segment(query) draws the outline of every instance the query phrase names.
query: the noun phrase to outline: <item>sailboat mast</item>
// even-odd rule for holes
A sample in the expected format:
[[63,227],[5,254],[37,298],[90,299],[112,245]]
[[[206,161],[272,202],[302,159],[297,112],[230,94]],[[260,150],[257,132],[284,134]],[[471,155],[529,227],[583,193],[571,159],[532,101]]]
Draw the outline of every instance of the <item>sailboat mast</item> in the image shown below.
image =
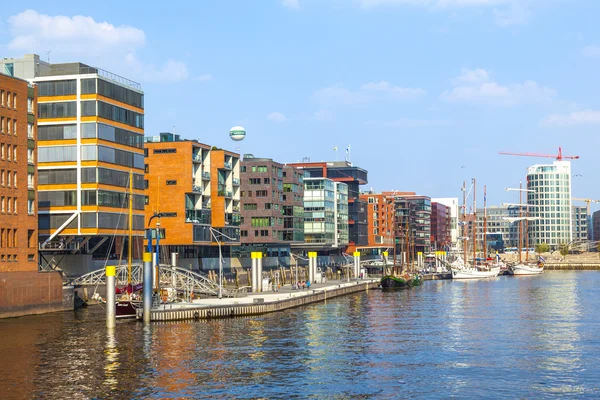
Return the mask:
[[462,218],[463,226],[462,231],[463,235],[463,256],[465,265],[466,265],[467,255],[467,241],[466,214],[466,181],[463,181],[463,213]]
[[487,210],[486,206],[487,202],[487,194],[486,185],[484,185],[484,208],[483,227],[484,231],[483,238],[483,250],[484,252],[483,257],[487,262]]
[[477,226],[477,222],[476,215],[477,217],[476,208],[476,191],[475,193],[476,185],[476,181],[474,177],[473,180],[473,257],[474,257],[473,261],[473,265],[476,265],[476,244]]
[[131,285],[132,279],[132,235],[133,229],[132,231],[133,219],[133,194],[132,190],[133,184],[133,173],[130,169],[129,180],[129,213],[128,226],[129,230],[128,235],[128,285]]
[[522,261],[522,229],[523,225],[522,218],[522,182],[520,182],[519,201],[519,229],[518,250],[518,255],[519,263],[523,262]]

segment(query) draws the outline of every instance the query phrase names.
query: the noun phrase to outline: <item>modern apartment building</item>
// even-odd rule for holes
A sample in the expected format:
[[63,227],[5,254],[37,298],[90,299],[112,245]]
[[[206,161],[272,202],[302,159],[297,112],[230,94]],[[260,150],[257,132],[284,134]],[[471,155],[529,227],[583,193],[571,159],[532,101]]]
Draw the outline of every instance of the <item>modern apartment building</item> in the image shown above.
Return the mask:
[[145,222],[154,232],[152,238],[156,238],[155,228],[160,228],[160,243],[166,262],[171,253],[176,253],[194,268],[203,268],[199,260],[203,257],[218,257],[218,244],[221,243],[224,257],[229,257],[231,246],[240,245],[240,159],[237,153],[215,148],[194,140],[182,140],[179,135],[171,133],[162,133],[155,136],[148,136],[145,140],[145,181],[146,193]]
[[328,178],[334,181],[347,184],[348,194],[349,236],[349,244],[357,247],[368,245],[368,229],[367,206],[366,201],[360,198],[360,186],[368,183],[367,177],[369,173],[364,169],[354,166],[349,161],[338,161],[334,162],[314,162],[290,163],[289,165],[302,169],[305,173],[305,178]]
[[588,241],[588,215],[587,206],[572,206],[572,241],[583,242]]
[[240,167],[241,191],[240,197],[241,203],[241,239],[242,247],[249,256],[249,252],[264,250],[267,257],[280,256],[289,256],[291,244],[304,244],[304,183],[303,172],[293,167],[284,165],[267,158],[256,158],[251,155],[245,155]]
[[432,203],[438,203],[449,207],[450,212],[449,216],[450,220],[450,240],[451,248],[457,250],[458,238],[461,235],[458,223],[460,216],[460,208],[458,198],[431,198]]
[[62,310],[62,280],[57,272],[38,273],[37,204],[36,188],[37,184],[36,164],[36,133],[37,89],[26,81],[12,77],[13,71],[10,66],[4,65],[0,67],[0,318]]
[[431,201],[431,244],[433,250],[442,250],[449,251],[451,248],[451,212],[449,207],[441,203]]
[[[486,222],[487,227],[484,231],[484,208],[478,208],[476,213],[477,221],[476,229],[477,243],[477,248],[483,252],[484,236],[484,232],[486,232],[486,241],[488,249],[488,254],[497,251],[501,252],[504,248],[518,247],[519,237],[519,222],[511,219],[519,217],[519,206],[488,206]],[[527,229],[531,230],[528,223],[522,222],[521,247],[524,248],[526,243],[526,233]],[[472,242],[472,218],[468,218],[467,233]],[[529,247],[534,247],[536,243],[532,242],[530,236]],[[521,215],[524,216],[524,206]]]
[[[376,250],[380,250],[384,251],[389,248],[393,247],[395,234],[394,229],[394,197],[379,193],[363,193],[359,198],[367,203],[368,235],[368,240],[367,247]],[[365,247],[353,246],[358,250],[363,250]]]
[[593,241],[600,241],[600,210],[594,212],[591,219],[592,221]]
[[[89,258],[77,258],[77,265],[91,262],[91,255],[102,257],[119,251],[128,235],[128,208],[129,176],[133,174],[133,235],[137,240],[134,249],[139,249],[144,227],[144,161],[143,144],[144,122],[144,96],[140,84],[104,70],[80,63],[51,64],[41,60],[38,55],[29,54],[21,58],[0,60],[0,67],[36,85],[38,89],[38,167],[39,182],[38,191],[39,237],[44,261],[57,252],[68,256],[56,258],[67,261],[72,254],[86,254]],[[107,239],[115,237],[115,241]]]
[[304,177],[304,224],[305,246],[317,250],[329,250],[342,248],[348,245],[348,188],[346,184],[325,178],[308,178]]
[[527,181],[527,189],[534,192],[527,192],[527,202],[531,207],[531,215],[540,219],[536,221],[530,221],[530,236],[534,243],[548,243],[552,249],[557,249],[559,245],[571,242],[573,230],[572,217],[571,190],[571,165],[569,161],[556,161],[552,164],[534,165],[528,168]]

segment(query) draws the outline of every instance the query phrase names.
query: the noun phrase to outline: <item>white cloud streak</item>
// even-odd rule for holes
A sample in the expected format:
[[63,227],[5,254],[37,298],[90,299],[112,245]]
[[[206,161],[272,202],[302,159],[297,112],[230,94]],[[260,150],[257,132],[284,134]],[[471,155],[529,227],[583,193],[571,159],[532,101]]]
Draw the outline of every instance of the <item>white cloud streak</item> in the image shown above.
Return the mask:
[[473,70],[463,69],[462,75],[452,80],[455,86],[453,89],[443,92],[440,96],[441,100],[448,103],[461,103],[484,104],[502,106],[514,106],[520,104],[526,104],[543,103],[548,102],[555,97],[556,93],[553,89],[541,86],[534,81],[527,81],[520,83],[502,85],[492,80],[490,75],[485,69],[477,69]]
[[586,47],[582,50],[582,54],[587,57],[600,57],[600,46],[596,45],[590,45]]
[[569,126],[585,126],[583,125],[593,126],[600,125],[600,111],[592,110],[585,110],[583,111],[578,111],[565,114],[553,114],[546,117],[540,122],[540,125],[549,127],[562,126],[562,127]]
[[349,89],[341,84],[334,85],[314,91],[313,97],[318,103],[331,105],[338,104],[347,105],[364,104],[384,99],[393,100],[407,100],[425,96],[427,92],[423,89],[417,88],[406,88],[393,85],[386,81],[381,81],[363,84],[358,89],[354,90]]
[[283,122],[287,121],[287,117],[282,113],[278,112],[272,112],[267,115],[266,119],[270,121],[277,122]]

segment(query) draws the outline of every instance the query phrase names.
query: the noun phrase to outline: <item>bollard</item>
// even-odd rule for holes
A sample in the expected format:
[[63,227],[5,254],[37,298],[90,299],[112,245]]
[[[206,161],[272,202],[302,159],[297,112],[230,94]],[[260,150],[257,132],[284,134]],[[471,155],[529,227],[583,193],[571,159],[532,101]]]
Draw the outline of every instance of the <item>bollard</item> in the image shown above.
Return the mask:
[[360,252],[356,251],[353,253],[354,259],[354,276],[355,278],[359,278],[360,272]]
[[115,295],[116,289],[115,284],[116,266],[106,266],[106,326],[109,330],[115,328],[116,324],[116,304]]
[[152,298],[153,282],[152,254],[144,251],[143,258],[143,322],[146,324],[150,323],[151,319]]
[[313,284],[316,276],[317,252],[310,252],[308,253],[309,259],[309,265],[308,270],[309,274],[308,279]]
[[252,292],[261,292],[263,288],[262,287],[262,252],[251,252],[252,264]]
[[[389,253],[386,251],[385,251],[382,253],[383,257],[383,263],[382,272],[382,276],[385,276],[387,272],[388,258]],[[393,270],[393,265],[392,268]]]

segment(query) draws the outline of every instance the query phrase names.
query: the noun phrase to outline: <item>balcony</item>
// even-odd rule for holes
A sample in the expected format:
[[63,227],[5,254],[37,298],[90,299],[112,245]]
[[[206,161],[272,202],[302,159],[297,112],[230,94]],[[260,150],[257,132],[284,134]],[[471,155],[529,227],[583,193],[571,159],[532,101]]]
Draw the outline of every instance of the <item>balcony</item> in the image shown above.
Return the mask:
[[201,186],[193,185],[192,186],[192,191],[196,193],[202,193],[202,188]]
[[240,207],[238,206],[233,206],[233,212],[235,212],[239,213],[240,211]]
[[211,224],[211,215],[210,211],[202,210],[186,209],[186,223],[205,224]]
[[224,168],[226,169],[230,169],[231,171],[232,167],[232,163],[230,162],[225,162],[224,164]]
[[28,157],[28,164],[31,165],[35,165],[33,157]]
[[234,178],[232,179],[233,185],[238,186],[240,185],[240,179],[238,178]]
[[205,209],[210,210],[211,208],[211,204],[210,202],[206,202],[202,204],[202,208]]
[[210,180],[210,173],[208,172],[202,172],[202,179],[205,180]]
[[193,153],[192,156],[192,161],[195,163],[202,163],[202,159],[201,154],[197,153]]
[[35,189],[34,184],[33,182],[28,182],[28,188],[29,190],[33,190]]
[[225,216],[225,224],[228,226],[240,226],[240,215],[238,214],[234,214],[226,213]]
[[234,197],[233,196],[232,191],[223,190],[219,190],[218,192],[218,196],[230,198]]

